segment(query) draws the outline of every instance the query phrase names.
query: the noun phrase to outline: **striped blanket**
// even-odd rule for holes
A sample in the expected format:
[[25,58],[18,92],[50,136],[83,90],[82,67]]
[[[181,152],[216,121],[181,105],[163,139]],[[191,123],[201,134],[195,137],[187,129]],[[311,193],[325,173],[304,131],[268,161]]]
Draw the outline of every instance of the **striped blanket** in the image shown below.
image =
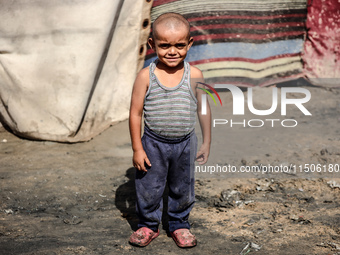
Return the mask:
[[[303,48],[305,32],[306,8],[306,0],[213,0],[209,1],[197,0],[154,0],[151,15],[152,22],[161,14],[167,12],[178,12],[185,16],[191,24],[191,35],[194,39],[194,45],[190,50],[186,60],[201,69],[207,82],[212,83],[232,83],[241,86],[264,86],[303,76],[303,67],[301,59],[301,55]],[[155,59],[157,55],[149,48],[146,53],[145,66]]]

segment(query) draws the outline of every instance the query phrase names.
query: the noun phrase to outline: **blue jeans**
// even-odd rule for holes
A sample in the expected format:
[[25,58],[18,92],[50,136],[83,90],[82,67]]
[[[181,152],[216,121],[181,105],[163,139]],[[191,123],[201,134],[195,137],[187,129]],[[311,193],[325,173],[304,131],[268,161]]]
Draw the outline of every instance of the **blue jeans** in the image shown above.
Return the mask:
[[171,232],[181,228],[191,228],[188,220],[190,212],[195,202],[194,183],[195,160],[197,151],[197,138],[194,131],[184,137],[171,139],[160,136],[145,127],[144,134],[142,138],[143,147],[150,161],[152,166],[147,168],[147,172],[136,170],[135,184],[137,197],[136,202],[136,208],[139,219],[138,227],[147,227],[156,232],[162,219],[163,201],[163,194],[167,181],[169,190],[168,201],[169,231]]

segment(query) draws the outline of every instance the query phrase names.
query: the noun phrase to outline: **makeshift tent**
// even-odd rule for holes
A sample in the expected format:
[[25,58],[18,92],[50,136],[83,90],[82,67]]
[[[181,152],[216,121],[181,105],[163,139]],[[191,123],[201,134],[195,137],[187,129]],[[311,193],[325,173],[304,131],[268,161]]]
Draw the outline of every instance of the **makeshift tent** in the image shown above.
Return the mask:
[[120,0],[103,0],[91,1],[69,0],[18,0],[14,1],[0,0],[0,119],[3,125],[19,136],[34,139],[67,142],[75,142],[89,140],[114,123],[126,119],[128,115],[132,85],[138,70],[142,67],[145,53],[144,45],[150,29],[149,15],[152,3],[148,1]]
[[186,59],[203,71],[207,83],[230,83],[242,86],[265,86],[288,80],[304,77],[319,85],[326,86],[339,86],[339,42],[340,4],[338,0],[283,0],[242,1],[236,0],[153,0],[134,1],[130,0],[99,0],[94,2],[75,0],[20,0],[14,1],[0,0],[0,122],[15,134],[32,139],[49,140],[63,142],[75,142],[89,140],[112,124],[128,118],[131,90],[136,74],[143,65],[145,55],[145,67],[155,58],[155,54],[145,46],[149,35],[151,22],[160,14],[171,11],[183,14],[192,24],[191,32],[195,41]]

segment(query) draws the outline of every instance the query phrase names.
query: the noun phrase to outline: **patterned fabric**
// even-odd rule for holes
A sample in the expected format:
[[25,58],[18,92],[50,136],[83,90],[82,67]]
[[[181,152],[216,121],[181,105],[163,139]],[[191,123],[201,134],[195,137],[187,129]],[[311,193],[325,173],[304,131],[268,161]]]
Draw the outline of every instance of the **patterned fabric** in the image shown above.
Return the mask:
[[144,115],[145,125],[154,132],[165,137],[181,137],[190,133],[194,128],[196,119],[197,101],[191,89],[190,82],[190,64],[184,61],[184,73],[182,79],[179,84],[175,87],[170,88],[162,85],[154,73],[157,61],[150,64],[150,77],[149,88],[145,98],[144,107]]
[[[186,61],[202,70],[206,81],[212,83],[230,83],[243,86],[267,85],[286,80],[303,76],[303,68],[301,57],[304,42],[306,13],[306,0],[265,0],[261,1],[247,0],[216,0],[208,1],[198,0],[194,1],[188,0],[154,0],[151,15],[152,22],[161,14],[167,12],[178,12],[188,19],[191,25],[191,35],[194,39],[194,46],[189,50]],[[148,48],[145,66],[155,59],[155,53]]]
[[340,87],[340,26],[340,1],[336,0],[330,0],[326,1],[318,0],[308,0],[308,15],[306,25],[307,32],[306,41],[304,45],[304,51],[303,58],[305,66],[304,71],[307,78],[315,85],[331,87]]

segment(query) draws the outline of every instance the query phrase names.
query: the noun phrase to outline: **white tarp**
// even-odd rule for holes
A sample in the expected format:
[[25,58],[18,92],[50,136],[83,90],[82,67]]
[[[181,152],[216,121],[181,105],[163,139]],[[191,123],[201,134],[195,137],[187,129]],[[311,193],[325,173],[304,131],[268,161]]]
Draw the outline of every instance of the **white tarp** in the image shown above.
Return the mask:
[[152,1],[116,0],[18,0],[14,1],[0,0],[0,121],[17,135],[33,139],[69,142],[86,141],[97,135],[113,123],[127,118],[132,87],[137,71],[141,68],[145,51],[141,47],[145,42],[149,32],[149,19]]

